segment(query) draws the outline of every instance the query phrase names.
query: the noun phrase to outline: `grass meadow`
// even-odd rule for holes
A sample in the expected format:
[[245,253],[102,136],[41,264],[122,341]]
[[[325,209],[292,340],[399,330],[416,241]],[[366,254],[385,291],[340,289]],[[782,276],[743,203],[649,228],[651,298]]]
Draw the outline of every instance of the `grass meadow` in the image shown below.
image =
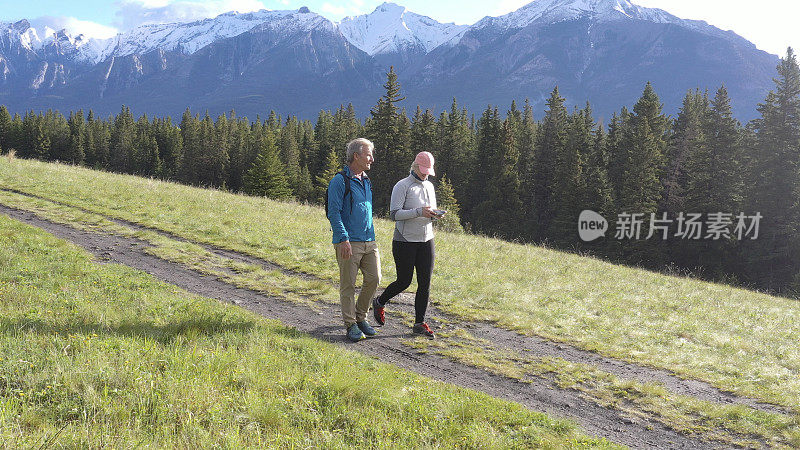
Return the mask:
[[0,216],[0,448],[150,447],[165,448],[319,448],[372,447],[393,448],[558,448],[613,447],[609,442],[585,437],[573,425],[479,393],[421,377],[330,344],[319,342],[284,326],[235,307],[190,294],[125,266],[95,263],[88,253],[43,231]]
[[[669,369],[680,375],[708,381],[722,389],[800,410],[800,305],[799,301],[683,277],[669,276],[530,245],[522,245],[484,237],[437,233],[437,257],[431,296],[442,310],[472,320],[488,320],[506,328],[576,345],[581,348],[651,366]],[[103,214],[167,231],[189,239],[245,253],[332,281],[337,277],[327,220],[319,207],[281,202],[62,165],[23,160],[0,161],[0,187],[11,188]],[[376,219],[376,233],[381,246],[385,286],[395,278],[390,246],[393,223]]]

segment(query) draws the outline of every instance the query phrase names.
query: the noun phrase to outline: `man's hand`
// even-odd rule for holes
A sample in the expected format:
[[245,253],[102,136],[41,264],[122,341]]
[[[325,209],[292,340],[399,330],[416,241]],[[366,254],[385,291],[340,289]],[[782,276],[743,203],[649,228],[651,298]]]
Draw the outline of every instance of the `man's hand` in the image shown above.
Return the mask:
[[342,259],[346,260],[349,259],[352,255],[352,249],[349,241],[343,241],[340,246],[341,255]]
[[430,218],[436,218],[438,217],[433,211],[432,207],[428,206],[426,206],[422,208],[422,213],[423,217]]

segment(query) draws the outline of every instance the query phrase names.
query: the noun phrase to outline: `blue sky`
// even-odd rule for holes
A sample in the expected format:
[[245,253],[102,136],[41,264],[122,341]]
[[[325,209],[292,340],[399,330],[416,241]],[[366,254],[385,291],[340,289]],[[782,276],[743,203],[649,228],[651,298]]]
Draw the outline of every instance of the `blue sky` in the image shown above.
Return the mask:
[[[97,37],[109,37],[116,33],[147,21],[184,21],[210,17],[232,10],[244,12],[262,9],[295,9],[304,6],[335,21],[347,15],[371,13],[383,0],[105,0],[38,0],[34,1],[0,0],[0,21],[13,21],[25,18],[31,20],[34,26],[48,25],[52,28],[66,28],[72,32],[80,32]],[[800,3],[796,0],[760,0],[756,2],[721,0],[633,0],[633,3],[648,7],[657,7],[683,18],[704,20],[722,29],[730,29],[755,43],[759,48],[783,56],[787,46],[800,47],[800,30],[795,21],[800,15]],[[410,11],[429,16],[441,22],[454,22],[460,24],[471,24],[488,15],[497,16],[510,12],[530,2],[530,0],[499,0],[492,2],[477,0],[395,0]]]

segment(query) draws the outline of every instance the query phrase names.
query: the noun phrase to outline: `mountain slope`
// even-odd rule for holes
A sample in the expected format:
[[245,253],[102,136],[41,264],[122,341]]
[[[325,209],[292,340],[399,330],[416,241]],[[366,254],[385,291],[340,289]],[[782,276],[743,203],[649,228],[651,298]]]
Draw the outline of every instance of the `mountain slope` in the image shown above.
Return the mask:
[[588,100],[597,112],[607,117],[622,106],[634,104],[647,81],[652,82],[669,112],[675,113],[687,89],[699,87],[713,89],[724,83],[734,99],[734,107],[738,117],[747,120],[755,115],[755,108],[770,87],[777,58],[755,48],[753,44],[730,32],[724,32],[701,22],[683,20],[659,10],[641,8],[623,0],[552,0],[535,2],[505,16],[483,19],[467,31],[454,46],[440,46],[406,71],[407,85],[420,86],[420,91],[409,95],[411,103],[424,99],[440,108],[448,104],[453,97],[443,94],[457,89],[476,94],[463,100],[470,108],[484,108],[488,103],[504,105],[527,97],[540,112],[550,91],[557,85],[569,104],[580,106]]
[[626,0],[538,0],[501,17],[486,17],[470,27],[441,23],[391,3],[383,3],[371,13],[333,23],[305,8],[295,11],[261,11],[247,14],[227,13],[212,19],[183,24],[145,25],[103,42],[52,30],[35,31],[26,20],[0,26],[0,102],[14,110],[94,108],[99,113],[117,112],[122,104],[131,105],[136,113],[179,115],[187,106],[216,114],[234,109],[251,117],[272,109],[313,118],[319,110],[353,102],[360,115],[366,115],[381,93],[387,67],[394,66],[410,109],[418,105],[435,110],[447,109],[454,97],[474,112],[490,104],[503,106],[529,98],[540,115],[544,100],[556,84],[572,105],[582,106],[588,99],[600,117],[636,101],[646,81],[652,81],[668,113],[675,113],[687,89],[715,89],[724,82],[732,96],[735,114],[743,121],[755,117],[757,104],[771,87],[777,59],[732,32],[720,30],[704,22],[681,19],[662,10],[637,6]]
[[405,64],[427,53],[446,42],[456,39],[468,29],[466,25],[442,24],[428,17],[419,15],[409,11],[405,8],[391,3],[383,3],[370,14],[344,18],[339,24],[339,28],[350,43],[386,64]]
[[123,103],[138,111],[176,116],[188,106],[199,113],[207,109],[214,114],[236,109],[253,116],[270,108],[298,114],[315,114],[319,109],[315,102],[313,108],[297,109],[297,105],[309,99],[337,105],[342,95],[355,96],[361,91],[380,84],[380,71],[366,54],[351,45],[341,34],[334,24],[321,16],[305,11],[269,15],[246,32],[232,37],[222,38],[191,53],[187,51],[195,42],[190,34],[171,42],[167,49],[156,48],[143,53],[138,52],[128,53],[129,47],[121,46],[117,52],[102,62],[71,78],[68,84],[47,87],[26,98],[18,95],[19,102],[35,109],[42,109],[57,105],[62,109],[91,107],[101,112],[116,112]]

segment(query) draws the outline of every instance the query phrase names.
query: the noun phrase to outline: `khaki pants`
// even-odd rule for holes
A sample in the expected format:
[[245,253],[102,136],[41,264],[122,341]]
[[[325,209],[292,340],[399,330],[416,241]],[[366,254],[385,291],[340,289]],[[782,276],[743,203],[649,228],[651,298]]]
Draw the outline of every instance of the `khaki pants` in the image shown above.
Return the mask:
[[[348,260],[341,259],[340,244],[334,244],[340,275],[340,299],[343,319],[345,326],[349,328],[352,324],[365,320],[373,298],[381,279],[380,261],[379,250],[375,241],[369,242],[351,242],[352,255]],[[359,268],[363,274],[363,285],[357,300],[355,298],[355,286]]]

